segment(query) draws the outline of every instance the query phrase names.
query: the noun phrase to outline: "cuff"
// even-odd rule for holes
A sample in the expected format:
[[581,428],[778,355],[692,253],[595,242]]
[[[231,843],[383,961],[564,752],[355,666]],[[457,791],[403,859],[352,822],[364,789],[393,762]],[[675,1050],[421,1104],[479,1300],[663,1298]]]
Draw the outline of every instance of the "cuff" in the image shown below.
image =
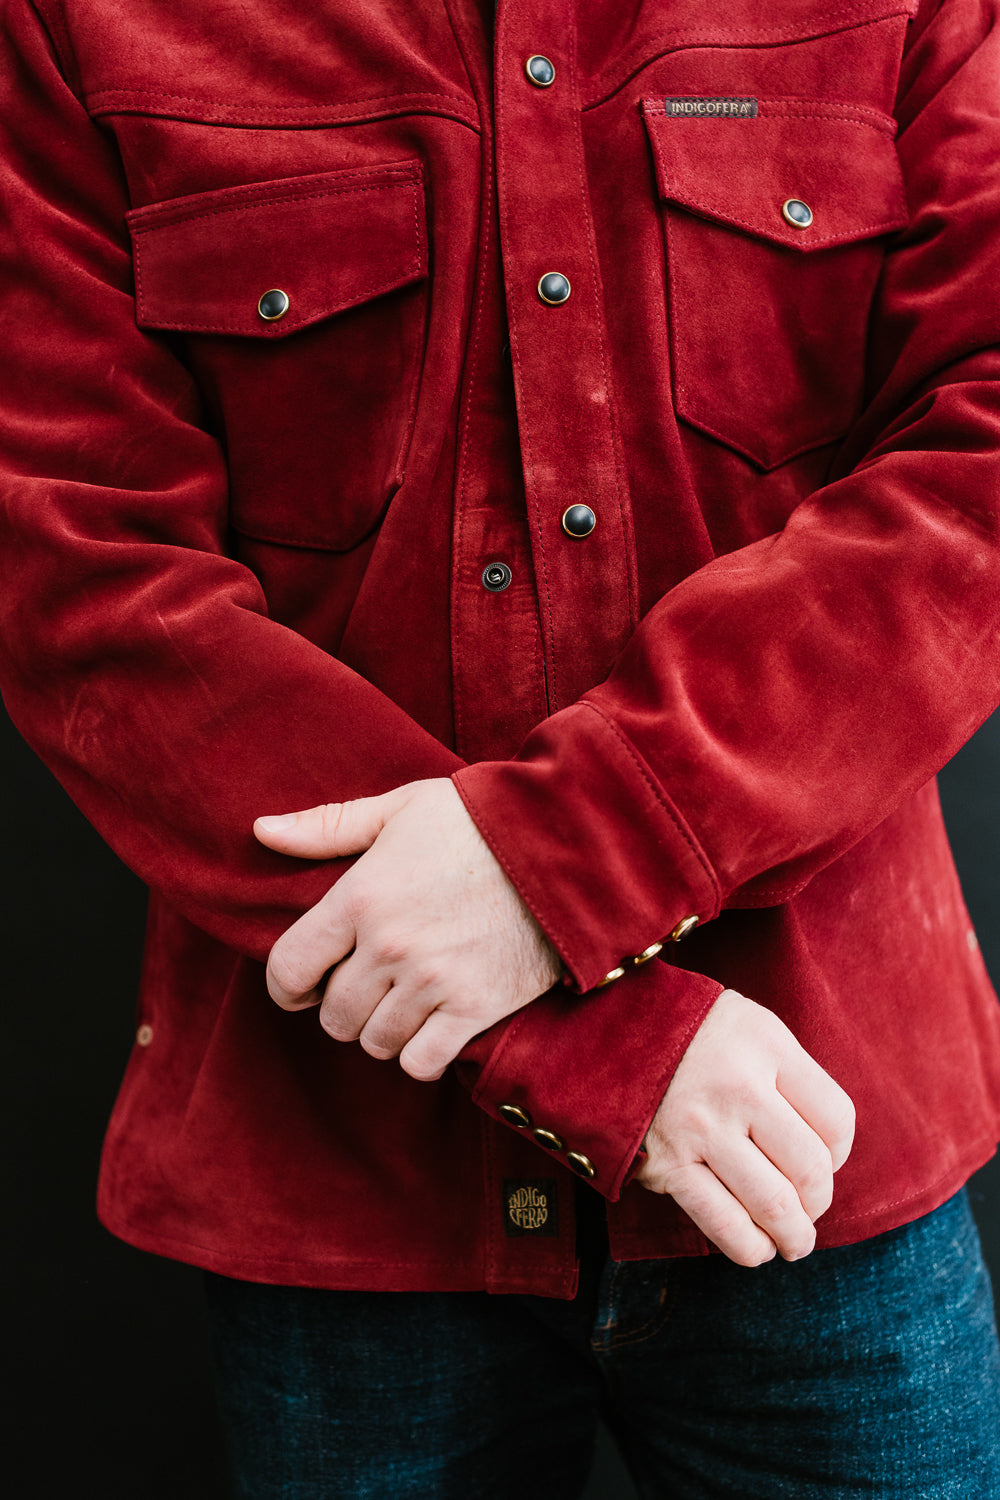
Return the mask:
[[575,1172],[611,1201],[616,1201],[637,1162],[643,1139],[683,1054],[724,986],[712,979],[656,961],[628,973],[619,985],[578,998],[557,987],[473,1040],[462,1050],[455,1067],[476,1103],[494,1120],[532,1140],[546,1153]]
[[470,814],[508,876],[560,954],[577,988],[585,992],[659,943],[679,937],[719,912],[720,892],[712,870],[693,835],[628,739],[590,703],[583,702],[554,715],[532,732],[518,756],[511,761],[478,763],[459,770],[452,778]]

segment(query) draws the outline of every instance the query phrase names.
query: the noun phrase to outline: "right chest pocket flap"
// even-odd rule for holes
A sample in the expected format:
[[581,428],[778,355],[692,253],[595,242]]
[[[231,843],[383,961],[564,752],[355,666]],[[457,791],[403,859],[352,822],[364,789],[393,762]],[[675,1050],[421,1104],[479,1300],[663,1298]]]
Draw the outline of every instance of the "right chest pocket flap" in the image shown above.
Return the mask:
[[863,393],[865,348],[871,301],[883,258],[886,234],[907,224],[907,214],[891,119],[846,106],[797,100],[753,100],[758,113],[751,117],[682,113],[683,101],[642,101],[664,214],[675,404],[680,417],[767,469],[843,435],[859,412]]
[[211,191],[144,207],[127,215],[134,249],[138,325],[183,336],[185,354],[225,443],[230,471],[232,525],[249,535],[287,545],[347,550],[371,532],[400,484],[415,413],[425,334],[427,255],[423,178],[419,161],[407,160],[381,166],[335,171]]

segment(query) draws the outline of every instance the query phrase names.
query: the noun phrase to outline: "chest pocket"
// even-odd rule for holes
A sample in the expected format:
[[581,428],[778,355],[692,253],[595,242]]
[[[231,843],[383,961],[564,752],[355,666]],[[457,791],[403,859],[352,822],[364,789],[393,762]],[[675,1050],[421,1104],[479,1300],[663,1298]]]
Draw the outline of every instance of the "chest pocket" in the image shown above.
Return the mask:
[[419,161],[404,161],[383,166],[323,173],[223,189],[143,207],[127,215],[134,249],[137,317],[140,326],[177,335],[226,446],[230,474],[232,523],[237,532],[287,545],[347,551],[372,531],[402,479],[415,413],[425,336],[427,256],[423,181]]
[[871,303],[885,250],[884,236],[908,223],[891,119],[846,106],[761,98],[756,117],[678,114],[672,101],[643,100],[643,112],[652,148],[665,228],[674,395],[678,416],[767,469],[842,436],[860,410],[863,396],[865,347]]

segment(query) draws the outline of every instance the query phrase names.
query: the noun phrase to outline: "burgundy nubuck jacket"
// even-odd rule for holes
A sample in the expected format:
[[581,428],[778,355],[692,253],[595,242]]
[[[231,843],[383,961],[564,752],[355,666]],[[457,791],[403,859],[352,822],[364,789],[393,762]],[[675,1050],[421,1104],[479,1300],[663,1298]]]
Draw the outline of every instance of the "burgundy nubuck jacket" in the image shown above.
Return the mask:
[[[99,1193],[103,1222],[131,1243],[239,1277],[335,1287],[573,1292],[575,1171],[605,1196],[617,1258],[705,1253],[709,1246],[673,1203],[629,1181],[646,1128],[692,1035],[725,985],[770,1006],[856,1101],[859,1129],[818,1242],[851,1243],[939,1205],[993,1152],[1000,1110],[999,1018],[943,834],[933,777],[1000,699],[1000,18],[996,0],[499,0],[380,0],[3,0],[0,632],[4,693],[15,721],[109,842],[152,888],[137,1042],[109,1130]],[[475,1041],[439,1084],[422,1084],[269,1001],[261,965],[275,939],[344,869],[281,858],[252,839],[253,817],[451,774],[475,821],[564,960],[569,981]]]

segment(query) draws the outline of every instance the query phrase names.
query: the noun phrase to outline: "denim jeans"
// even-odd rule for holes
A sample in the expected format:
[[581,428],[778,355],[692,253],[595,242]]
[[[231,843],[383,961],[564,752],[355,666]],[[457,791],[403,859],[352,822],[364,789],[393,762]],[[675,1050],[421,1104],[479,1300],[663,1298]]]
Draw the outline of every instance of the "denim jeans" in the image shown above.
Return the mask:
[[274,1288],[208,1276],[208,1297],[217,1351],[220,1401],[231,1444],[235,1491],[240,1500],[551,1500],[579,1496],[585,1485],[599,1416],[611,1426],[642,1496],[689,1500],[847,1500],[858,1495],[908,1500],[1000,1500],[1000,1365],[990,1286],[964,1192],[926,1218],[858,1245],[746,1270],[721,1257],[616,1264],[594,1243],[585,1248],[581,1291],[573,1302],[469,1293],[378,1293]]

